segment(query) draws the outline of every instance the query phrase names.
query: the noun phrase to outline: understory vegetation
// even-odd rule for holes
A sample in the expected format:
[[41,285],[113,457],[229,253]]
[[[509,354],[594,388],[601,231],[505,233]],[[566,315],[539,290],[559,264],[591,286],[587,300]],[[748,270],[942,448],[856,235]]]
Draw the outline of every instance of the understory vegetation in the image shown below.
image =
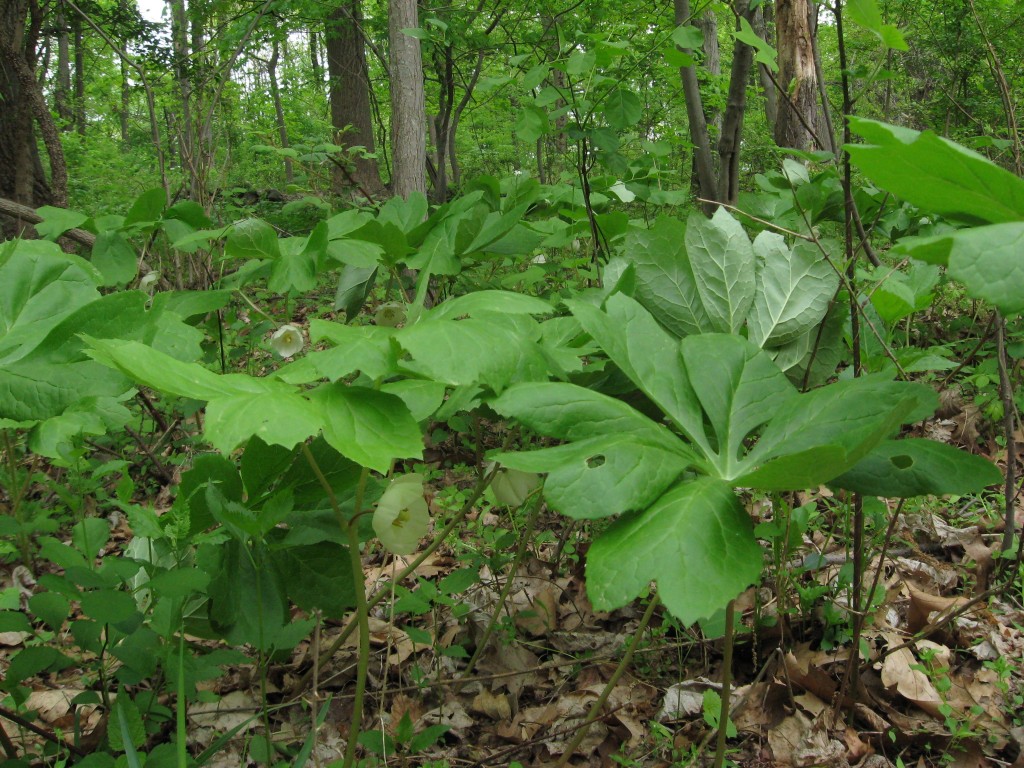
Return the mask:
[[[968,142],[896,125],[890,86],[952,43],[908,54],[907,72],[889,69],[908,43],[873,0],[845,3],[858,65],[847,62],[841,6],[821,15],[842,96],[832,147],[770,148],[764,124],[746,128],[744,164],[717,158],[740,187],[715,197],[680,169],[700,163],[693,118],[640,100],[640,62],[658,54],[645,76],[694,67],[706,34],[687,17],[648,40],[604,30],[556,40],[549,60],[524,50],[512,76],[477,67],[480,94],[515,116],[511,142],[496,149],[481,133],[499,118],[468,117],[475,149],[434,155],[433,189],[393,195],[358,163],[389,155],[323,141],[291,142],[218,113],[238,158],[217,147],[198,168],[181,136],[162,180],[137,145],[65,132],[70,204],[0,208],[30,228],[0,244],[0,767],[331,766],[967,766],[1024,764],[1024,555],[1020,533],[1021,361],[1024,357],[1024,194],[1018,136]],[[473,37],[448,10],[407,31],[441,61]],[[737,6],[733,43],[772,75],[777,54]],[[1014,88],[984,31],[977,43],[1010,105]],[[249,54],[275,74],[283,38],[274,29]],[[220,110],[241,109],[254,92],[228,81]],[[717,74],[700,85],[727,112],[728,77]],[[290,117],[292,132],[320,130],[309,116]],[[262,14],[233,45],[235,61]]]

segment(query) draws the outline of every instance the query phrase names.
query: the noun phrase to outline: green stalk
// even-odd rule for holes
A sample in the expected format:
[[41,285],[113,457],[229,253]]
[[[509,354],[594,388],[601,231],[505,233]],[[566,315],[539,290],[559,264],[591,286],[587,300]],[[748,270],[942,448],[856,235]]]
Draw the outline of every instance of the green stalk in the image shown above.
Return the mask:
[[735,632],[734,627],[734,600],[728,602],[726,610],[723,656],[722,683],[721,704],[716,745],[714,768],[723,768],[726,750],[726,743],[730,713],[730,705],[732,681],[732,661]]

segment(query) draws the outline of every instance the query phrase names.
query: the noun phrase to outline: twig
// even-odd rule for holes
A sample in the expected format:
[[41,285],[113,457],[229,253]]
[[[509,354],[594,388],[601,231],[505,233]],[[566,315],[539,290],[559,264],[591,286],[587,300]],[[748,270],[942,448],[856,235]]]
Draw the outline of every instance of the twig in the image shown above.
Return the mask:
[[12,711],[4,707],[0,706],[0,716],[7,719],[52,743],[58,745],[67,749],[79,757],[84,757],[87,753],[82,749],[74,744],[65,742],[54,734],[36,725],[32,722]]
[[1017,450],[1015,436],[1015,405],[1013,387],[1009,377],[1009,369],[1006,346],[1006,323],[1001,314],[997,313],[996,329],[997,341],[997,357],[999,377],[999,388],[1003,409],[1003,428],[1006,445],[1004,500],[1005,507],[1004,514],[1005,524],[1002,543],[1002,551],[1005,556],[1012,550],[1015,526],[1016,470]]

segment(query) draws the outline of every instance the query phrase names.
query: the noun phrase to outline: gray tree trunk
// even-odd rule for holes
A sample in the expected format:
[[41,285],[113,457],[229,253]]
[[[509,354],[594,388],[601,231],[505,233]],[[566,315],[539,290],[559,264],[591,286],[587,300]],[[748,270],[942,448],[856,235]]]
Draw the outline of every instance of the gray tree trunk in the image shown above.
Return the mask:
[[785,104],[780,104],[775,125],[775,141],[779,146],[805,150],[815,148],[818,119],[818,92],[814,53],[813,33],[808,0],[777,0],[775,18],[779,67],[778,81],[784,92]]
[[418,28],[418,10],[416,0],[389,0],[389,57],[392,116],[392,149],[393,165],[392,192],[404,198],[415,192],[426,194],[426,121],[424,83],[420,41],[402,32],[403,29]]
[[[336,135],[335,142],[345,148],[362,146],[370,153],[376,152],[372,121],[369,83],[363,36],[359,28],[361,13],[359,0],[350,0],[333,12],[328,20],[325,39],[329,77],[329,88],[332,123]],[[373,196],[383,189],[377,159],[358,157],[353,160],[351,172],[335,167],[332,180],[333,192],[340,194],[354,183]]]

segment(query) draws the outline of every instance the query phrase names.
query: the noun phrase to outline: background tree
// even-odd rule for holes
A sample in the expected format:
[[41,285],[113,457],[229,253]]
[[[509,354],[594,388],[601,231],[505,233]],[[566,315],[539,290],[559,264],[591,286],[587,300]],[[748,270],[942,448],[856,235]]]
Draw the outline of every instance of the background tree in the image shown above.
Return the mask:
[[395,195],[406,197],[415,192],[426,194],[426,123],[425,100],[421,47],[418,37],[405,31],[419,29],[417,0],[389,0],[389,59],[392,127],[392,190]]

